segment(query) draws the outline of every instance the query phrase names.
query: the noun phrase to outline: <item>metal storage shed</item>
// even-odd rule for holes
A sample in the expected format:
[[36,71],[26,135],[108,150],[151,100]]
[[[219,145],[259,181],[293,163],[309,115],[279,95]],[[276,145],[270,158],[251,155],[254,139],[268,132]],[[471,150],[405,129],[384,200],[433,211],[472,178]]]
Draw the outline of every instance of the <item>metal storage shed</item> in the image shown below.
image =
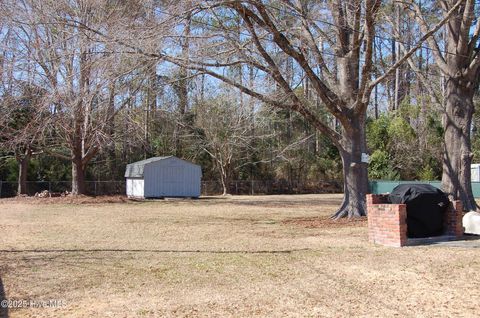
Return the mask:
[[474,182],[480,182],[480,164],[471,164],[471,181]]
[[182,197],[199,197],[201,188],[201,178],[202,174],[200,166],[180,159],[174,156],[166,157],[155,157],[133,163],[127,165],[125,174],[126,182],[126,191],[128,197],[143,198]]

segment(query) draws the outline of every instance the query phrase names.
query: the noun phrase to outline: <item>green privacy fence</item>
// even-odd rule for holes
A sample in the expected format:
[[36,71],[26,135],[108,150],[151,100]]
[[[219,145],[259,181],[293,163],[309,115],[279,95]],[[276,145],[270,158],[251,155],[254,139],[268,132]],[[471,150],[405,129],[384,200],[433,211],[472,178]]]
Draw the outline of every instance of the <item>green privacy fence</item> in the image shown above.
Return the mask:
[[[392,181],[378,180],[374,180],[369,182],[369,189],[370,193],[376,194],[385,193],[390,193],[397,185],[402,184],[430,184],[435,187],[441,189],[441,181]],[[480,198],[480,182],[472,182],[472,188],[473,194],[475,198]]]

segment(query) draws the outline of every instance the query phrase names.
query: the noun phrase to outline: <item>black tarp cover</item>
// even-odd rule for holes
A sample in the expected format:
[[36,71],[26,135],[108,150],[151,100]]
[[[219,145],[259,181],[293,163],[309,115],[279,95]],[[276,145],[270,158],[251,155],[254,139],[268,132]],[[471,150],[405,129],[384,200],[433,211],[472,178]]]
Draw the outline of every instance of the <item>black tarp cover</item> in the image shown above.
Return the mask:
[[428,184],[401,184],[394,188],[392,192],[389,196],[391,203],[398,204],[407,204],[407,236],[410,238],[415,238],[435,236],[441,235],[443,231],[443,221],[445,209],[448,208],[449,200],[446,194],[440,190]]

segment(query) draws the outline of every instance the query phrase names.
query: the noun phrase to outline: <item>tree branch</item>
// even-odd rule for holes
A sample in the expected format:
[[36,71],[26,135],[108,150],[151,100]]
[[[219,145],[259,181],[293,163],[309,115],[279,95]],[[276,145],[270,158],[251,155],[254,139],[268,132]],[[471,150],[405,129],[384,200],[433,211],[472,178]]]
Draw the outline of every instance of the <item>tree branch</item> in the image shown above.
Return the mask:
[[[465,0],[458,0],[456,4],[450,9],[444,17],[432,30],[436,29],[434,32],[428,31],[428,26],[426,22],[420,7],[415,1],[409,0],[409,4],[413,6],[415,12],[411,12],[411,17],[419,22],[421,30],[425,35],[421,38],[420,43],[426,41],[429,45],[432,51],[437,65],[444,74],[453,75],[448,73],[450,73],[445,59],[442,54],[437,42],[433,36],[436,31],[447,22],[450,18],[457,10]],[[446,6],[444,3],[445,10],[446,12]],[[430,36],[426,37],[427,33]]]
[[[427,40],[433,44],[432,51],[433,49],[434,54],[441,56],[440,50],[438,47],[438,43],[434,40],[432,36],[447,22],[462,2],[462,0],[459,0],[456,5],[452,7],[445,17],[439,22],[429,31],[424,34],[414,47],[410,49],[407,53],[386,71],[383,75],[376,79],[369,85],[370,91],[378,84],[388,77],[422,46],[423,42]],[[441,61],[437,61],[437,65],[446,73],[444,74],[449,74],[447,66],[442,56]],[[422,23],[424,23],[422,16]]]

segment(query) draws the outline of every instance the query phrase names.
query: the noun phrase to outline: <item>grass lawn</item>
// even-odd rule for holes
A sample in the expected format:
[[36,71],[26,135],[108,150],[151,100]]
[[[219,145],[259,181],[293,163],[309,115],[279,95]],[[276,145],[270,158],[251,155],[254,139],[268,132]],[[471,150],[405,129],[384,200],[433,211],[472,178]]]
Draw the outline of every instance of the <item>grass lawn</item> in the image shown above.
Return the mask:
[[12,308],[2,314],[12,317],[246,317],[254,316],[337,317],[478,317],[480,286],[480,250],[472,248],[433,246],[387,248],[368,244],[366,221],[333,223],[327,218],[341,202],[341,195],[294,195],[288,196],[220,197],[197,200],[83,204],[43,203],[42,199],[18,201],[0,200],[0,276],[6,299],[43,301],[53,299],[62,301],[64,305],[54,308]]

